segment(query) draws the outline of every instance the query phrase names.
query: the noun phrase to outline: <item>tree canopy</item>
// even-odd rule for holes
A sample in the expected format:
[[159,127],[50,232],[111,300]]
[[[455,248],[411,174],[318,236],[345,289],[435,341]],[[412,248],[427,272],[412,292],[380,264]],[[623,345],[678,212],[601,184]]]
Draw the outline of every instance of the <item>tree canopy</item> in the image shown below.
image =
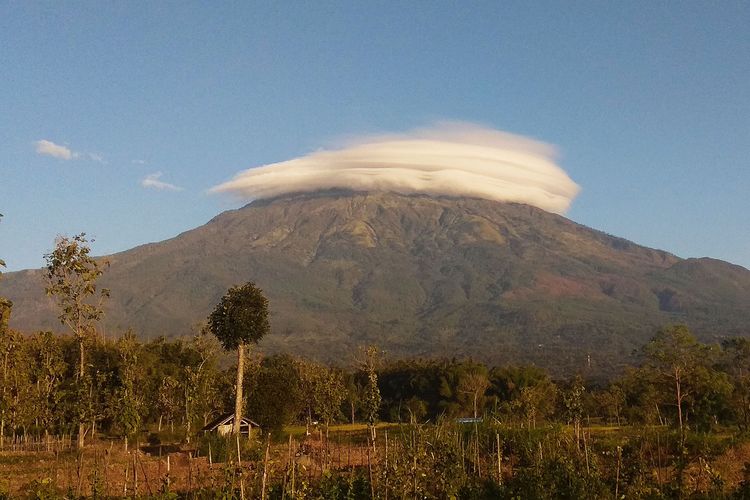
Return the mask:
[[243,285],[230,288],[222,298],[208,318],[208,328],[217,338],[226,350],[233,350],[238,348],[240,344],[256,343],[270,331],[268,301],[261,290],[252,281]]

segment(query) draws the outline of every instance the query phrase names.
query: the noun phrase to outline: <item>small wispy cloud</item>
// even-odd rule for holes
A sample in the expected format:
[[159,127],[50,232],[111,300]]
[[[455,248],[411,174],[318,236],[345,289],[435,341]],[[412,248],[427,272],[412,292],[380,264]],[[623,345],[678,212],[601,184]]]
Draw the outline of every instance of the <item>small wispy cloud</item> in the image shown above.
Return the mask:
[[87,153],[86,156],[89,160],[100,163],[105,164],[108,162],[99,154],[95,153]]
[[181,191],[183,188],[167,182],[161,181],[160,178],[162,177],[163,173],[159,171],[148,175],[141,181],[141,186],[148,189],[164,190],[175,191]]
[[135,159],[130,161],[132,162],[130,163],[140,165],[145,165],[147,162],[145,160],[139,159]]
[[45,139],[34,141],[35,150],[38,155],[49,156],[67,161],[74,160],[87,160],[103,164],[108,163],[103,156],[97,153],[87,152],[78,152],[65,145],[58,144],[52,141]]
[[48,140],[43,139],[41,140],[35,141],[36,153],[40,155],[51,156],[59,159],[70,160],[78,158],[79,154],[73,151],[68,147],[60,145]]

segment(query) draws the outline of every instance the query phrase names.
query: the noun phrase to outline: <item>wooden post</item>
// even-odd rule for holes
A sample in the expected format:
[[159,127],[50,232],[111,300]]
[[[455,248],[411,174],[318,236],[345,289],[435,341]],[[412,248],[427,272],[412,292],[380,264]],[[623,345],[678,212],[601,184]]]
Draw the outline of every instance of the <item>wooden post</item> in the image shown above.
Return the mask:
[[134,486],[133,491],[134,489],[134,494],[137,498],[138,492],[138,474],[136,464],[136,456],[137,450],[133,450],[133,468]]
[[83,452],[79,451],[78,457],[77,468],[77,496],[79,497],[81,496],[83,475],[82,473],[83,461]]
[[270,431],[267,435],[267,441],[264,459],[263,469],[262,482],[261,500],[266,500],[266,487],[268,472],[268,468],[270,445]]
[[497,458],[497,460],[498,485],[502,485],[502,451],[501,442],[500,438],[499,433],[496,433]]
[[188,492],[192,491],[192,452],[189,452],[188,457],[188,469],[189,467],[188,474]]
[[296,467],[296,461],[293,455],[292,459],[291,480],[291,498],[295,498],[295,489]]
[[138,458],[139,463],[140,461],[141,470],[143,474],[147,487],[150,496],[153,496],[153,492],[151,486],[150,487],[150,482],[144,466],[143,461],[142,459]]
[[587,472],[587,476],[591,475],[590,474],[589,461],[589,457],[587,443],[586,434],[585,429],[582,434],[583,435],[583,439],[585,458]]
[[239,434],[236,434],[236,438],[237,456],[238,466],[242,468],[241,455],[240,445],[239,438]]
[[124,476],[123,495],[123,497],[127,497],[127,493],[128,473],[129,464],[126,461],[126,464]]
[[292,451],[292,436],[290,433],[288,443],[288,452],[286,466],[286,472],[284,475],[282,486],[282,500],[284,500],[286,496],[286,489],[288,477],[290,473],[292,465],[293,458]]
[[384,430],[385,448],[385,467],[384,471],[385,477],[385,500],[388,500],[388,443],[388,434],[387,430]]
[[621,461],[621,455],[622,449],[618,444],[617,449],[617,457],[616,476],[615,499],[619,498],[619,480]]
[[372,470],[371,457],[371,449],[370,444],[368,441],[367,452],[367,457],[369,476],[370,488],[371,494],[371,498],[373,499],[375,498],[374,491],[373,474]]

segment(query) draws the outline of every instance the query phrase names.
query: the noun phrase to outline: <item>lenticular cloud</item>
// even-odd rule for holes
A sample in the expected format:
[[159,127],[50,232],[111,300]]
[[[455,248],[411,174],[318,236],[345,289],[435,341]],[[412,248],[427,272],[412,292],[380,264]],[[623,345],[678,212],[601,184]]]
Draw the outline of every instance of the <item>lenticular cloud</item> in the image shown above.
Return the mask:
[[449,123],[402,134],[361,138],[339,149],[315,152],[299,158],[252,168],[239,173],[231,180],[212,188],[210,192],[232,194],[244,199],[262,199],[290,193],[308,192],[327,189],[347,189],[357,191],[390,191],[404,194],[421,193],[436,195],[461,196],[530,204],[551,212],[564,213],[580,189],[555,162],[555,151],[552,146],[524,137],[465,123]]

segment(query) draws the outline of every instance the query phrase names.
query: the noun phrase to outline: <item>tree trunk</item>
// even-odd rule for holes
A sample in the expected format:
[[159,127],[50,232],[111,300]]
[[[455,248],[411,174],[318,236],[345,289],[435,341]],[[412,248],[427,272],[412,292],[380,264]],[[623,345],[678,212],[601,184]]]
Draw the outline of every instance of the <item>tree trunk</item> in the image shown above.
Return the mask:
[[78,436],[77,447],[81,450],[84,446],[85,429],[85,425],[81,422],[78,427]]
[[244,370],[244,343],[240,343],[238,346],[238,354],[237,375],[236,386],[235,409],[233,430],[233,434],[240,435],[240,430],[242,415],[242,403],[243,399],[242,395]]
[[677,404],[678,416],[679,427],[681,440],[681,445],[684,444],[683,418],[682,407],[681,403],[682,399],[679,371],[675,370],[675,384]]
[[82,380],[84,377],[85,370],[84,359],[84,340],[80,335],[78,339],[79,351],[79,378]]
[[[79,354],[79,371],[78,369],[79,385],[84,383],[85,368],[84,359],[84,340],[81,332],[80,319],[77,323],[77,329],[76,333],[78,338]],[[85,435],[85,426],[82,420],[78,427],[78,440],[77,445],[79,449],[83,448],[85,443],[84,439]],[[77,404],[84,404],[80,400]]]

